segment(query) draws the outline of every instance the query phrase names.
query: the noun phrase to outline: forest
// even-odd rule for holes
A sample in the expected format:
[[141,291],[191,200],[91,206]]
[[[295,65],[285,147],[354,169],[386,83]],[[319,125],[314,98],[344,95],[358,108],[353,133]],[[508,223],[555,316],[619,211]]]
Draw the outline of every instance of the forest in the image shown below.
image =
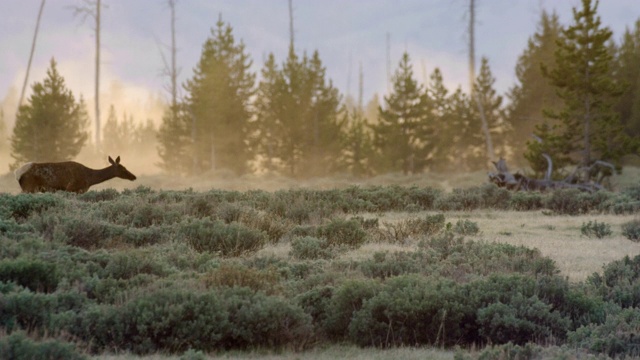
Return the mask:
[[[284,60],[268,54],[260,72],[253,74],[247,49],[221,15],[211,30],[193,74],[183,85],[187,96],[170,98],[160,124],[135,118],[110,105],[97,150],[90,140],[89,110],[84,99],[69,89],[54,57],[44,79],[33,84],[29,98],[19,108],[13,130],[0,121],[1,148],[12,157],[12,171],[25,162],[79,160],[108,153],[121,156],[130,171],[137,175],[135,159],[156,159],[162,173],[141,176],[133,183],[110,180],[79,194],[68,192],[22,193],[12,173],[0,177],[0,359],[205,359],[209,358],[334,359],[608,359],[640,357],[640,171],[636,165],[640,141],[640,20],[617,41],[599,19],[596,1],[582,0],[570,24],[560,24],[557,14],[544,11],[516,66],[517,81],[504,97],[497,93],[489,61],[483,57],[471,93],[446,88],[443,73],[436,67],[425,84],[417,80],[411,55],[406,51],[395,68],[389,93],[366,102],[343,95],[328,77],[319,52],[300,51],[292,41]],[[532,178],[564,179],[576,168],[610,164],[609,182],[591,192],[580,188],[512,189],[490,182],[485,171],[500,158]],[[596,174],[586,173],[586,181],[595,181]]]

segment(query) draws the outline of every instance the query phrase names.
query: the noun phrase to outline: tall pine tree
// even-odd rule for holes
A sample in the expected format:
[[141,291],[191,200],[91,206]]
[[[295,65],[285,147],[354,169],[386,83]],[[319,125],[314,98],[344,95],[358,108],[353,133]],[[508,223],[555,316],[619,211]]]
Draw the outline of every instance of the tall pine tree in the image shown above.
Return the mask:
[[[574,24],[563,30],[555,57],[556,68],[543,67],[543,73],[550,79],[563,103],[563,108],[559,111],[550,110],[544,113],[551,119],[557,120],[560,124],[547,129],[546,133],[538,129],[537,134],[553,159],[555,166],[564,166],[564,161],[589,167],[596,160],[604,160],[619,164],[621,157],[630,151],[630,139],[623,129],[618,116],[613,107],[621,93],[620,88],[611,76],[612,54],[607,45],[613,32],[602,25],[597,12],[598,1],[582,0],[582,9],[573,8]],[[534,146],[530,146],[526,156],[533,166],[540,155]]]
[[624,34],[620,45],[618,49],[613,73],[616,81],[624,86],[624,90],[616,105],[616,109],[620,116],[621,121],[630,135],[636,137],[640,136],[640,20],[638,20],[633,30],[627,28]]
[[[515,70],[517,82],[509,91],[507,95],[510,101],[507,111],[508,121],[513,127],[510,143],[514,150],[514,159],[516,164],[524,165],[524,153],[528,142],[534,141],[532,137],[536,127],[544,122],[543,109],[549,109],[555,112],[561,108],[562,103],[549,79],[542,75],[542,64],[546,65],[549,70],[555,68],[555,52],[557,48],[557,44],[562,28],[556,13],[550,14],[543,10],[536,33],[528,41],[527,47],[518,59]],[[546,169],[546,161],[541,156],[540,160]]]
[[340,155],[340,135],[342,124],[339,117],[340,96],[337,89],[326,78],[326,73],[317,51],[309,58],[305,53],[300,59],[291,45],[288,56],[281,69],[277,64],[273,55],[269,55],[262,71],[262,79],[259,85],[256,102],[257,118],[255,139],[265,167],[270,170],[279,170],[295,177],[306,177],[326,174],[331,171],[336,158]]
[[414,78],[409,55],[405,51],[393,78],[393,92],[384,98],[385,106],[379,109],[379,122],[372,127],[374,132],[374,144],[381,157],[382,162],[377,165],[382,166],[381,170],[401,171],[405,174],[419,172],[424,168],[429,155],[433,148],[433,139],[429,136],[431,130],[426,121],[429,109],[428,99],[422,87]]
[[[220,19],[203,46],[201,57],[194,71],[194,76],[186,83],[185,88],[188,94],[185,105],[192,118],[192,143],[190,147],[181,147],[189,152],[193,160],[193,171],[197,173],[222,168],[231,170],[238,174],[249,171],[248,162],[254,157],[248,142],[249,123],[251,119],[250,100],[254,93],[255,75],[249,71],[252,63],[242,42],[237,43],[233,35],[232,28]],[[172,115],[170,119],[177,123],[170,126],[186,125]]]
[[52,59],[46,77],[42,83],[35,83],[32,87],[33,92],[29,99],[27,104],[20,106],[16,117],[16,121],[11,139],[11,155],[16,161],[10,168],[15,168],[25,162],[31,161],[46,162],[55,162],[69,160],[75,157],[84,145],[88,137],[86,129],[88,125],[88,118],[85,105],[83,100],[76,101],[71,91],[66,88],[64,78],[58,73],[56,61]]

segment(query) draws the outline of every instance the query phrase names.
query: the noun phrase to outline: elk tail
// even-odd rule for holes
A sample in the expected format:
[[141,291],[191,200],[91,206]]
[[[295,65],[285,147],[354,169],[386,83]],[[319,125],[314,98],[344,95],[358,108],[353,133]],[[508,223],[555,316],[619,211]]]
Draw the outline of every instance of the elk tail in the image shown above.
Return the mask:
[[19,168],[14,172],[16,180],[19,182],[20,182],[21,177],[33,166],[33,162],[30,162],[25,164]]

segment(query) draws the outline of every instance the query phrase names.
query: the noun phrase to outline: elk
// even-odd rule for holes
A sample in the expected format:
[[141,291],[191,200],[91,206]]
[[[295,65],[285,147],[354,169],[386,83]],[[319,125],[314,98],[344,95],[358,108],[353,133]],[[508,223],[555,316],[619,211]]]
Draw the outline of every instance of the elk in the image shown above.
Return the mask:
[[19,183],[23,193],[65,191],[79,193],[85,193],[91,186],[111,179],[116,177],[133,181],[137,177],[120,164],[120,157],[118,156],[115,161],[109,156],[108,159],[111,165],[102,169],[92,169],[73,161],[50,163],[35,163],[31,162],[24,165],[15,171],[15,175],[16,179]]

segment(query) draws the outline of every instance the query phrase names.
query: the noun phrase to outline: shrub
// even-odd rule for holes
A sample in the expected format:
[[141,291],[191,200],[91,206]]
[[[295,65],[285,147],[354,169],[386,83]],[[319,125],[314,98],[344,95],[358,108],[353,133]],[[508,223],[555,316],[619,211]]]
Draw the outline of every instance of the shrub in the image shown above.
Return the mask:
[[183,352],[189,349],[211,351],[220,347],[222,338],[230,331],[228,313],[218,294],[212,292],[196,293],[186,290],[162,289],[131,300],[125,304],[117,306],[105,305],[90,307],[78,315],[77,320],[69,330],[75,336],[91,346],[93,351],[131,351],[138,354],[146,354],[156,352]]
[[626,358],[624,357],[636,358],[640,356],[640,339],[638,335],[638,330],[640,327],[640,309],[636,308],[628,308],[609,314],[603,324],[590,324],[579,328],[575,331],[569,333],[568,338],[570,344],[574,346],[583,348],[595,353],[599,354],[603,353],[614,358]]
[[221,345],[225,348],[237,348],[242,349],[262,347],[278,348],[287,347],[299,349],[313,337],[313,330],[311,318],[301,307],[292,304],[278,297],[268,296],[260,292],[255,292],[246,288],[231,288],[222,294],[230,325],[229,330],[221,340]]
[[629,307],[640,307],[640,276],[640,254],[632,259],[627,256],[620,260],[612,262],[604,266],[602,274],[596,273],[592,274],[587,281],[605,300],[612,302],[624,308]]
[[624,223],[622,226],[622,232],[624,236],[628,239],[633,241],[636,242],[640,241],[640,220],[636,219],[629,222]]
[[328,311],[324,315],[325,321],[322,327],[324,331],[330,338],[338,340],[344,340],[348,334],[349,325],[354,315],[364,306],[365,302],[375,296],[378,292],[380,288],[380,283],[375,280],[347,280],[334,290],[327,308]]
[[518,211],[528,211],[542,209],[543,207],[543,200],[544,198],[542,194],[538,192],[521,191],[514,193],[509,201],[509,208]]
[[266,236],[263,232],[249,228],[239,223],[225,224],[219,221],[212,221],[209,219],[197,219],[181,225],[180,231],[194,249],[199,252],[210,252],[219,253],[224,256],[238,256],[247,253],[254,252],[262,248],[266,242]]
[[356,220],[333,219],[327,223],[318,227],[315,233],[316,237],[321,238],[326,238],[329,247],[338,246],[345,246],[349,248],[359,248],[366,240],[367,233],[363,229],[361,224]]
[[255,291],[263,291],[267,293],[274,293],[279,291],[279,284],[280,276],[274,267],[270,267],[264,270],[260,270],[248,267],[240,263],[235,262],[224,262],[217,268],[209,272],[205,277],[205,284],[210,287],[242,287],[249,288]]
[[19,285],[35,291],[51,292],[55,290],[59,281],[57,268],[55,264],[47,262],[43,262],[38,260],[18,259],[13,260],[5,259],[0,261],[0,281],[5,282],[14,282]]
[[63,201],[57,194],[45,193],[43,194],[19,194],[14,196],[10,195],[5,195],[0,197],[0,208],[4,208],[2,212],[8,212],[8,215],[17,220],[25,220],[34,213],[39,213],[50,208],[60,205]]
[[581,227],[581,234],[590,237],[594,236],[598,238],[602,238],[611,235],[612,233],[610,225],[605,223],[599,223],[596,221],[589,221],[587,224],[583,223]]
[[320,239],[309,236],[297,237],[291,241],[291,247],[290,255],[296,259],[305,260],[328,259],[333,258],[334,254],[326,239]]
[[482,194],[475,188],[470,189],[455,189],[450,193],[446,195],[438,197],[434,203],[434,208],[440,211],[468,211],[480,208],[483,202]]
[[80,247],[86,249],[93,249],[107,246],[113,235],[117,228],[108,223],[87,218],[81,217],[64,217],[60,219],[60,223],[54,230],[53,234],[54,240],[63,242],[69,245]]
[[469,220],[464,219],[466,220],[459,219],[456,223],[453,229],[455,233],[462,235],[474,235],[478,234],[479,230],[478,224],[474,222]]
[[87,202],[91,202],[110,201],[115,199],[119,197],[120,195],[118,191],[112,188],[107,188],[109,189],[104,189],[96,191],[92,190],[78,196],[76,197],[80,200]]
[[88,359],[77,350],[73,344],[58,340],[36,341],[28,338],[24,332],[15,332],[0,339],[0,360],[25,360],[40,359],[63,360],[75,360]]

